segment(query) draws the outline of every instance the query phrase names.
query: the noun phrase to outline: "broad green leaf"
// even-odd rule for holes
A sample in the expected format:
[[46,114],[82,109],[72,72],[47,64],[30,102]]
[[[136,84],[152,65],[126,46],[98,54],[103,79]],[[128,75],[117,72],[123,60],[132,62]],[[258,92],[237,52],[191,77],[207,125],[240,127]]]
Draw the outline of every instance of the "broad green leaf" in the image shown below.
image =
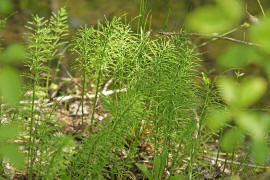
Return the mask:
[[251,148],[252,152],[252,155],[256,160],[259,164],[264,164],[268,157],[269,157],[270,153],[269,148],[266,142],[264,141],[258,141],[254,140],[253,139]]
[[188,18],[188,26],[191,30],[196,31],[203,33],[217,33],[224,32],[232,28],[240,21],[243,15],[242,2],[243,1],[233,0],[216,0],[216,5],[214,6],[205,6],[198,9],[191,13],[190,14]]
[[268,78],[268,82],[270,79],[270,61],[268,60],[268,56],[267,59],[262,62],[262,67],[263,65],[264,71],[265,71]]
[[20,92],[21,82],[19,76],[19,75],[16,70],[8,67],[7,67],[0,69],[0,95],[4,96],[5,101],[9,104],[16,104],[19,102]]
[[239,84],[233,80],[232,79],[223,77],[224,78],[219,79],[218,84],[219,90],[221,94],[221,95],[225,101],[228,105],[235,105],[238,99],[238,94]]
[[257,140],[261,140],[265,137],[264,136],[265,133],[263,125],[260,121],[259,117],[254,113],[243,112],[239,112],[236,114],[236,118],[235,121],[237,125],[248,133],[253,139]]
[[62,170],[61,180],[72,180],[72,176],[71,178],[69,175],[68,176],[65,168],[64,170]]
[[240,108],[247,107],[253,104],[261,98],[265,92],[267,87],[267,83],[264,79],[257,77],[259,78],[250,78],[245,80],[240,84],[233,80],[234,79],[226,78],[221,78],[218,83],[219,90],[226,103],[231,106],[234,107]]
[[11,164],[18,168],[19,168],[23,167],[24,163],[24,154],[20,152],[17,145],[15,144],[1,144],[0,147],[0,155],[8,159]]
[[1,54],[0,58],[0,62],[3,61],[1,62],[7,63],[11,63],[15,61],[17,61],[24,60],[25,58],[25,49],[23,45],[18,43],[14,43],[10,45],[9,45],[5,51]]
[[161,157],[159,156],[155,156],[154,159],[154,179],[156,180],[157,179],[158,180],[159,178],[160,173],[161,169]]
[[263,127],[265,132],[267,132],[270,128],[270,114],[268,113],[260,113],[259,115],[258,113],[258,118],[259,116],[261,126]]
[[209,6],[206,6],[202,8],[197,10],[196,11],[191,13],[188,18],[188,26],[191,30],[196,31],[203,33],[212,33],[225,31],[223,30],[226,29],[231,26],[231,22],[227,21],[227,18],[225,14],[223,13],[221,8]]
[[224,135],[221,140],[221,147],[224,151],[229,152],[231,152],[242,142],[244,135],[241,129],[237,128],[233,128],[231,129],[227,132]]
[[147,168],[143,165],[138,163],[136,163],[136,165],[144,174],[149,180],[153,180],[153,178],[151,174]]
[[217,3],[230,18],[231,16],[231,20],[238,21],[240,21],[243,16],[243,5],[244,5],[242,0],[225,0],[227,1],[221,0],[216,0]]
[[254,48],[246,46],[238,45],[234,45],[236,46],[232,46],[225,50],[218,59],[218,64],[223,67],[228,68],[235,68],[242,67],[251,63],[254,62],[260,58],[256,53],[254,49]]
[[168,152],[166,147],[165,147],[162,152],[160,156],[161,158],[161,170],[163,173],[163,169],[164,171],[166,165],[167,159],[168,153],[167,155]]
[[0,7],[0,13],[2,14],[6,14],[10,13],[13,8],[13,4],[12,4],[11,0],[1,0]]
[[163,172],[166,166],[167,158],[167,150],[168,149],[164,148],[160,156],[155,156],[154,161],[154,178],[157,179],[161,179],[161,178],[163,174]]
[[253,25],[250,30],[250,37],[252,41],[253,42],[258,44],[261,45],[261,49],[268,53],[270,53],[270,17],[270,13],[268,13],[268,15],[269,16],[260,18],[260,19],[259,23]]
[[209,113],[207,116],[206,125],[207,123],[208,128],[212,130],[213,131],[219,130],[219,129],[224,127],[228,121],[229,122],[231,119],[230,114],[227,112],[223,110],[217,110],[219,109],[215,110],[214,110],[210,112]]
[[20,128],[15,124],[9,124],[7,125],[0,125],[0,143],[7,141],[7,140],[15,138],[20,132]]
[[233,176],[229,179],[232,180],[240,180],[242,179],[238,176]]
[[184,177],[181,175],[177,175],[175,176],[171,176],[166,180],[184,180]]
[[241,83],[239,91],[238,103],[239,107],[247,107],[253,104],[261,98],[265,92],[267,87],[267,83],[264,79],[257,77],[255,78],[251,78],[247,79]]

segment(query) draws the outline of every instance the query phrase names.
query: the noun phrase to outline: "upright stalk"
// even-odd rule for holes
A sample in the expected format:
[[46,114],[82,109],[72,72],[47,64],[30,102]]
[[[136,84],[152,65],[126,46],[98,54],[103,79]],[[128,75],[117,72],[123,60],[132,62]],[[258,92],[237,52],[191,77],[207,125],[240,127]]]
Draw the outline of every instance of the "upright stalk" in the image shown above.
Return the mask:
[[[81,102],[82,112],[81,110],[82,114],[82,117],[81,122],[82,120],[81,124],[82,122],[82,127],[83,129],[84,119],[84,107],[85,93],[86,77],[86,69],[85,65],[87,61],[87,56],[85,57],[83,57],[83,65],[84,69],[83,67],[82,87],[82,93]],[[84,48],[84,52],[87,52],[86,49],[87,48]],[[80,106],[79,107],[80,109]]]
[[194,111],[196,122],[195,138],[195,142],[192,145],[192,150],[190,154],[189,173],[189,179],[192,179],[193,170],[192,167],[194,156],[196,154],[197,146],[199,142],[199,137],[201,129],[201,120],[204,115],[206,108],[209,102],[209,91],[207,91],[206,97],[204,102],[204,106],[200,115],[200,118],[197,114],[195,110]]
[[36,59],[35,68],[34,72],[35,71],[33,83],[32,92],[31,112],[29,134],[29,139],[28,143],[29,145],[28,164],[29,162],[28,168],[29,168],[28,172],[29,176],[28,178],[31,180],[32,180],[33,170],[33,165],[34,161],[33,154],[34,154],[33,143],[34,140],[32,140],[33,138],[33,132],[35,113],[35,103],[36,85],[38,77],[38,73],[36,67],[37,67],[36,62],[37,64],[37,60]]
[[[96,109],[96,107],[98,96],[98,91],[100,86],[100,82],[102,74],[102,66],[100,63],[99,67],[97,81],[95,95],[94,102],[92,110],[90,126],[90,131],[93,132],[94,114]],[[101,56],[101,61],[102,61],[104,57],[107,44],[109,40],[109,39],[108,37],[105,41]]]
[[81,122],[82,120],[81,124],[82,122],[82,126],[83,128],[84,116],[84,100],[85,90],[86,76],[86,70],[84,69],[83,75],[82,90],[82,97],[81,101],[82,113],[82,117]]
[[[221,137],[223,136],[223,129],[222,129],[219,136],[218,146],[217,153],[214,166],[216,169],[218,161],[219,160],[220,150],[219,146],[220,146]],[[215,173],[213,173],[213,180],[215,177]]]
[[233,170],[234,166],[234,157],[235,151],[234,149],[232,153],[231,164],[231,175],[235,174],[234,173],[234,168]]
[[96,107],[98,95],[98,91],[100,86],[100,81],[102,73],[101,73],[102,71],[100,66],[98,73],[98,77],[96,86],[95,95],[94,102],[92,110],[91,119],[90,127],[90,131],[93,132],[93,131],[94,115]]
[[[49,89],[50,78],[51,78],[50,74],[52,73],[48,72],[46,79],[46,89],[47,93]],[[51,59],[48,64],[48,67],[51,67],[52,61]],[[53,58],[52,56],[51,58]],[[48,93],[47,95],[49,95]]]
[[[56,77],[57,77],[59,72],[60,72],[60,68],[61,60],[62,57],[60,57],[57,59],[57,63],[54,76],[53,77],[51,82],[54,83],[55,83]],[[61,54],[61,56],[62,56],[62,55]]]
[[228,157],[228,153],[226,151],[226,155],[224,165],[222,172],[224,174],[226,168]]

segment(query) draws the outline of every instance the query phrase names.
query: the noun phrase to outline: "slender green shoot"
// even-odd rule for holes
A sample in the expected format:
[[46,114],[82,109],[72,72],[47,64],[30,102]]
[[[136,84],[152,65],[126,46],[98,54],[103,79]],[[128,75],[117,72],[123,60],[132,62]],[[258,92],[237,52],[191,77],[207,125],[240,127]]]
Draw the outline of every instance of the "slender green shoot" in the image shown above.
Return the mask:
[[262,13],[264,17],[266,16],[264,10],[263,6],[262,5],[260,0],[257,0],[258,3]]
[[147,7],[147,0],[141,0],[140,5],[139,19],[137,27],[137,34],[141,34],[143,31],[144,26],[146,19],[145,19]]
[[169,0],[167,13],[166,13],[164,21],[163,25],[164,23],[163,27],[163,31],[166,32],[168,27],[169,18],[171,9],[171,0]]

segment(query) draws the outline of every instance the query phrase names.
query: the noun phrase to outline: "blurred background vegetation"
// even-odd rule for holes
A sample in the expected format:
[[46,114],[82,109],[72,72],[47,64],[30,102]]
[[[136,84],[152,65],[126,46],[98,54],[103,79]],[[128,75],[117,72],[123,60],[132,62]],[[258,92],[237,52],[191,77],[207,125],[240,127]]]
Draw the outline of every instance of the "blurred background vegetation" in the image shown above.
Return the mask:
[[[1,14],[0,17],[9,17],[7,23],[6,27],[3,32],[4,46],[14,42],[20,42],[25,41],[23,34],[26,30],[24,26],[31,18],[32,14],[39,14],[40,16],[49,17],[52,11],[56,12],[59,7],[66,6],[69,14],[69,24],[71,28],[71,34],[81,25],[86,24],[95,26],[99,21],[103,22],[105,17],[110,20],[115,16],[120,16],[126,13],[129,19],[133,19],[139,15],[140,0],[115,0],[111,1],[103,0],[44,0],[40,1],[32,0],[1,0],[0,8],[3,7],[10,7],[11,10]],[[201,7],[208,4],[213,4],[214,0],[147,0],[147,9],[150,13],[149,22],[151,24],[153,35],[158,35],[159,32],[164,30],[164,25],[168,11],[169,9],[169,14],[167,31],[173,32],[177,32],[181,29],[186,29],[187,19],[188,14]],[[222,39],[209,43],[205,46],[198,48],[198,51],[201,55],[202,63],[208,76],[212,79],[218,74],[226,70],[218,65],[217,60],[219,55],[228,47],[236,43]],[[248,14],[258,17],[261,15],[261,10],[257,0],[244,0],[246,13],[242,23],[246,22],[250,23],[251,18]],[[245,27],[231,34],[231,37],[240,40],[248,40]],[[261,75],[261,69],[259,68],[248,67],[244,69],[243,73],[247,73],[257,75]],[[194,44],[200,44],[209,40],[210,39],[199,37],[194,37],[193,40]],[[263,0],[261,1],[263,9],[269,9],[270,5],[270,0]],[[136,28],[136,21],[134,24],[134,31]],[[5,1],[8,5],[3,5]]]
[[[25,30],[24,26],[32,14],[38,14],[49,18],[51,11],[56,11],[59,7],[66,6],[69,14],[69,23],[72,28],[76,28],[83,24],[96,25],[98,21],[103,21],[105,15],[109,20],[114,16],[119,16],[127,13],[129,18],[131,19],[138,16],[140,0],[115,0],[111,1],[103,0],[44,0],[40,1],[32,0],[12,0],[13,4],[12,11],[8,12],[17,12],[13,15],[10,16],[4,34],[5,45],[15,41],[23,41],[23,37],[22,34]],[[187,15],[195,9],[206,4],[214,2],[210,0],[148,0],[147,6],[149,11],[151,11],[151,25],[154,32],[155,33],[163,30],[164,24],[168,10],[170,8],[169,21],[167,31],[178,31],[182,28],[185,28],[186,20]],[[216,58],[224,48],[233,43],[225,40],[220,40],[209,44],[200,49],[200,51],[203,55],[204,63],[207,69],[211,69],[216,66],[215,61]],[[256,0],[245,0],[246,4],[246,8],[250,14],[255,15],[255,16],[261,13],[258,4]],[[240,40],[245,37],[245,32],[238,31],[232,35],[233,37]],[[262,0],[262,5],[266,10],[270,5],[270,1],[266,0]],[[9,0],[1,0],[0,8],[4,6],[4,2]],[[1,17],[5,17],[11,14],[2,14]],[[196,43],[200,43],[200,39],[196,38]],[[246,17],[245,21],[248,21],[248,17]]]
[[[1,0],[0,7],[0,15],[1,19],[7,17],[7,25],[3,33],[3,46],[7,49],[6,56],[16,60],[16,57],[12,57],[8,52],[13,52],[19,46],[11,46],[12,51],[10,49],[9,45],[15,42],[24,42],[26,38],[22,35],[26,32],[25,24],[31,19],[32,14],[38,14],[45,17],[50,17],[51,11],[56,12],[61,7],[66,6],[69,14],[69,25],[74,30],[81,25],[86,24],[96,26],[96,23],[104,21],[104,15],[107,19],[111,19],[115,16],[119,16],[127,13],[130,20],[139,15],[140,0],[116,0],[112,1],[98,0],[45,0],[41,1],[31,0]],[[206,1],[200,0],[148,0],[147,7],[149,14],[150,12],[149,21],[153,31],[153,35],[158,35],[158,32],[164,31],[177,32],[181,29],[185,29],[188,14],[200,7],[213,2],[210,0]],[[203,64],[208,77],[212,78],[216,75],[227,70],[216,64],[216,60],[221,53],[228,47],[233,46],[235,42],[223,40],[216,40],[202,47],[196,48],[201,55]],[[237,96],[234,103],[226,103],[234,109],[245,107],[256,102],[257,98],[253,99],[250,104],[239,105],[238,95],[242,93],[244,97],[249,97],[249,92],[254,92],[251,87],[257,87],[255,83],[259,82],[258,87],[263,86],[260,98],[266,90],[266,85],[264,81],[260,83],[261,79],[254,79],[255,85],[249,82],[246,89],[241,89],[232,81],[225,79],[222,83],[226,82],[227,87],[233,87]],[[252,24],[252,18],[256,18],[262,14],[259,4],[256,0],[245,0],[245,16],[240,24],[247,22]],[[246,73],[257,76],[267,76],[262,72],[263,66],[268,63],[262,63],[249,66],[245,68],[241,69],[241,73]],[[245,41],[249,37],[246,33],[246,29],[241,29],[231,34],[232,38]],[[192,38],[194,43],[199,45],[203,42],[207,42],[207,38],[198,37]],[[270,0],[262,0],[262,5],[265,9],[269,9],[270,5]],[[265,97],[264,105],[259,107],[264,107],[269,108],[270,104]],[[15,70],[5,71],[5,77],[11,77],[8,73]],[[167,20],[166,17],[168,17],[168,27],[164,28]],[[1,80],[1,82],[10,83],[7,79]],[[19,80],[15,80],[12,84],[18,84]],[[253,129],[252,125],[247,127],[248,130]],[[234,59],[230,57],[233,60],[239,60],[238,56]],[[245,49],[242,51],[244,56],[246,52]],[[7,94],[13,91],[6,90]],[[240,114],[232,111],[231,114]],[[230,76],[235,74],[226,74]],[[268,91],[267,98],[270,95]],[[229,116],[228,121],[232,118]],[[241,119],[247,119],[246,117]],[[233,71],[228,72],[233,73]],[[215,72],[215,74],[210,73]],[[19,101],[15,99],[14,101]]]

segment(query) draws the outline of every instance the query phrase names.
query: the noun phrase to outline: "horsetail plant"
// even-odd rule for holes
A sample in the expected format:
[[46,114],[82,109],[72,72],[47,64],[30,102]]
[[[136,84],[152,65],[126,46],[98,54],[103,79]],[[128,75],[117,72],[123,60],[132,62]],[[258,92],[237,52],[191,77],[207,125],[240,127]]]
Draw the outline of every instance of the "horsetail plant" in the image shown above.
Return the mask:
[[[84,178],[88,177],[95,178],[100,178],[107,172],[104,169],[104,165],[110,161],[114,164],[110,175],[118,174],[118,177],[124,176],[124,167],[126,167],[125,163],[117,163],[118,159],[111,150],[114,149],[119,153],[124,146],[126,140],[123,137],[129,138],[129,135],[133,126],[137,128],[140,120],[143,102],[139,95],[137,95],[135,91],[129,90],[130,85],[128,85],[132,80],[131,72],[134,72],[136,65],[136,61],[134,60],[138,55],[138,42],[135,35],[131,31],[130,27],[122,24],[119,18],[115,18],[110,22],[106,20],[105,25],[100,24],[97,30],[91,27],[83,27],[78,31],[77,36],[74,41],[75,48],[74,50],[80,55],[76,60],[80,64],[79,69],[83,66],[81,57],[87,57],[89,58],[86,64],[88,68],[87,72],[93,75],[94,80],[97,82],[94,103],[96,105],[99,87],[109,79],[113,78],[113,87],[115,90],[127,87],[127,93],[112,95],[113,99],[104,97],[106,107],[110,110],[111,122],[107,125],[98,124],[99,130],[96,134],[90,135],[89,139],[86,139],[80,152],[75,156],[74,167],[72,174],[76,178],[78,173],[77,167],[80,167],[81,171],[79,177]],[[130,155],[127,161],[129,165],[133,160],[136,153],[136,145],[134,144]],[[83,54],[84,48],[81,46],[82,42],[87,45],[89,52]],[[93,128],[93,113],[90,120]],[[93,111],[95,111],[96,106],[93,104]],[[132,116],[135,121],[129,121]],[[90,151],[85,152],[85,149],[90,149]],[[88,162],[94,162],[89,164]]]
[[94,32],[94,29],[90,28],[90,29],[85,26],[79,29],[76,34],[77,35],[73,42],[73,47],[72,51],[78,54],[79,55],[75,60],[77,64],[76,63],[76,68],[81,72],[83,73],[81,74],[82,80],[82,85],[81,104],[82,116],[81,123],[83,127],[84,119],[84,104],[85,96],[86,80],[86,76],[89,75],[90,71],[89,66],[91,62],[90,63],[90,59],[92,48],[94,48],[90,42],[91,34],[95,33]]
[[51,48],[51,42],[52,40],[50,34],[50,29],[44,27],[48,21],[43,18],[35,15],[32,22],[28,22],[29,26],[25,27],[31,31],[31,33],[28,33],[28,39],[29,43],[28,50],[28,60],[27,65],[30,70],[30,77],[32,80],[32,95],[31,112],[29,130],[29,139],[28,146],[29,144],[28,157],[29,158],[28,163],[29,163],[28,168],[29,178],[32,179],[33,171],[34,157],[35,159],[34,150],[34,141],[35,143],[34,136],[35,122],[36,114],[35,105],[36,93],[38,89],[42,74],[41,73],[48,70],[44,64],[48,61],[47,57],[50,57],[52,53]]
[[[58,15],[55,14],[51,17],[50,22],[44,18],[37,15],[33,17],[33,21],[30,21],[26,27],[30,32],[26,35],[28,35],[28,60],[26,65],[30,70],[30,77],[32,80],[32,98],[31,113],[29,131],[29,177],[32,178],[33,170],[34,157],[35,157],[33,148],[34,140],[35,119],[37,114],[36,115],[35,104],[36,94],[39,90],[43,91],[41,87],[45,85],[45,90],[48,90],[49,79],[50,75],[49,74],[50,68],[48,64],[50,65],[53,58],[58,55],[60,59],[63,52],[57,52],[58,48],[66,42],[61,42],[62,37],[66,35],[67,29],[66,20],[67,22],[67,17],[65,9],[59,9]],[[46,84],[41,84],[42,80],[46,80]],[[57,66],[59,66],[59,60]]]
[[107,64],[106,60],[104,58],[106,51],[106,49],[110,32],[109,28],[104,30],[103,32],[96,30],[92,27],[83,26],[78,30],[77,35],[73,42],[73,47],[74,45],[73,51],[79,55],[75,60],[77,63],[76,68],[82,72],[82,96],[81,100],[82,114],[82,126],[84,122],[84,104],[85,96],[86,80],[86,76],[90,76],[90,74],[94,74],[94,77],[96,81],[96,86],[94,99],[90,121],[90,130],[93,131],[94,117],[98,97],[98,93],[101,83],[102,77],[106,68]]
[[[222,176],[230,166],[232,174],[239,171],[240,175],[247,172],[243,167],[248,168],[251,153],[259,163],[263,163],[269,154],[268,144],[265,140],[269,132],[268,114],[253,111],[253,107],[257,107],[256,103],[264,94],[267,89],[267,82],[261,78],[244,79],[241,83],[230,78],[222,78],[216,83],[202,73],[202,79],[207,87],[198,87],[201,79],[197,77],[198,61],[197,54],[187,37],[181,35],[186,33],[174,33],[180,36],[171,36],[166,33],[153,37],[151,30],[151,22],[147,31],[148,18],[150,14],[147,10],[147,0],[141,0],[137,28],[133,31],[126,17],[114,18],[110,21],[105,18],[104,24],[99,23],[97,27],[82,25],[77,31],[70,45],[66,39],[68,32],[68,19],[66,9],[62,8],[48,19],[35,15],[26,27],[29,31],[27,35],[28,40],[27,57],[28,76],[30,83],[25,94],[25,101],[21,101],[18,107],[5,104],[4,84],[10,84],[9,79],[17,79],[9,75],[3,84],[3,71],[1,66],[0,79],[0,118],[4,117],[6,122],[18,119],[27,131],[16,131],[16,127],[5,125],[1,118],[0,125],[0,178],[6,178],[6,159],[10,161],[3,150],[16,138],[20,135],[18,143],[23,142],[21,146],[28,153],[27,170],[24,178],[33,179],[141,179],[146,178],[151,180],[172,179],[203,179],[200,173],[201,165],[209,167],[217,166],[223,149],[226,153],[223,167],[219,170]],[[48,99],[48,89],[57,82],[57,78],[65,51],[70,46],[76,57],[73,61],[81,79],[80,96],[71,94],[68,87],[68,98],[59,97],[66,100]],[[269,24],[267,19],[251,31],[253,41],[258,41],[266,45],[263,26]],[[244,154],[244,159],[239,162],[238,146],[246,145],[246,136],[250,137],[252,146]],[[226,7],[218,0],[215,12],[223,9],[225,14],[230,9],[228,5],[236,1],[230,0]],[[170,2],[163,26],[165,32],[168,28],[168,21],[172,7]],[[217,137],[212,133],[220,133],[220,145],[215,156],[216,143]],[[80,102],[77,112],[81,110],[80,117],[69,111]],[[215,6],[202,10],[199,15],[204,17],[206,11],[210,10],[209,15]],[[12,132],[9,137],[1,134],[5,131]],[[4,59],[4,51],[0,50],[0,60]],[[5,19],[0,21],[0,31],[5,23]],[[87,134],[82,130],[90,124],[89,130]],[[8,66],[10,62],[0,61],[1,65]],[[206,124],[213,132],[204,131]],[[190,22],[200,19],[197,14]],[[97,114],[102,116],[98,122],[95,118]],[[245,53],[247,49],[240,53],[236,53],[237,57]],[[202,27],[201,21],[193,27]],[[62,85],[57,92],[63,93]],[[21,94],[12,92],[13,97]],[[8,51],[17,55],[14,49]],[[214,157],[215,164],[209,164]],[[236,21],[240,20],[240,16],[235,16]],[[209,17],[203,18],[209,23]],[[214,26],[217,19],[212,19]],[[212,178],[217,178],[215,171]],[[207,24],[203,30],[209,29]],[[21,157],[21,164],[25,163]],[[230,58],[225,61],[230,63]],[[90,109],[88,114],[85,109]],[[238,52],[240,48],[232,53]],[[93,94],[87,93],[91,90]],[[21,99],[17,98],[16,103]]]
[[[52,13],[52,15],[50,19],[49,28],[50,28],[53,41],[52,40],[52,45],[54,49],[50,59],[49,60],[49,67],[52,68],[51,65],[54,58],[55,58],[57,62],[56,63],[55,71],[52,77],[51,82],[52,83],[54,83],[55,79],[56,78],[58,73],[60,70],[61,59],[63,58],[64,53],[66,49],[65,45],[67,44],[67,41],[63,39],[68,35],[68,29],[67,18],[68,20],[67,12],[65,8],[60,8],[56,15],[56,13]],[[48,89],[49,84],[50,76],[47,76],[46,88],[47,87]]]
[[[171,169],[173,175],[177,175],[177,169],[182,160],[188,157],[179,157],[180,148],[175,152],[174,148],[180,147],[179,143],[184,144],[187,155],[192,149],[192,143],[184,139],[193,138],[196,125],[196,120],[190,116],[197,100],[196,96],[197,90],[192,80],[195,73],[196,59],[193,55],[192,48],[187,45],[187,40],[183,38],[160,38],[156,40],[152,40],[147,32],[143,32],[139,35],[133,32],[128,25],[122,23],[120,19],[115,18],[110,22],[105,21],[105,25],[100,25],[96,31],[93,27],[83,27],[77,32],[77,36],[74,40],[74,51],[79,54],[76,60],[81,68],[90,75],[93,74],[94,78],[97,83],[96,96],[100,85],[105,83],[108,79],[113,78],[113,84],[112,85],[114,90],[125,89],[125,92],[120,93],[116,93],[110,97],[103,97],[106,109],[111,113],[107,123],[98,125],[99,131],[91,135],[86,139],[80,152],[75,156],[74,165],[72,172],[72,176],[79,178],[101,178],[106,174],[113,178],[126,178],[125,169],[133,165],[135,161],[134,156],[138,150],[137,147],[142,140],[140,137],[142,132],[137,131],[142,127],[142,119],[153,131],[147,138],[154,147],[154,153],[156,157],[156,167],[158,160],[158,154],[163,153],[163,166],[165,167],[169,159],[169,153],[173,155],[172,164],[174,165]],[[116,163],[119,161],[114,152],[129,151],[125,163]],[[165,168],[156,168],[156,175],[158,179],[162,178],[164,173]],[[109,161],[111,165],[109,173],[104,168]],[[93,105],[93,111],[97,107]],[[129,145],[126,148],[127,141]],[[78,167],[81,171],[77,171]],[[86,152],[86,149],[91,150]]]

